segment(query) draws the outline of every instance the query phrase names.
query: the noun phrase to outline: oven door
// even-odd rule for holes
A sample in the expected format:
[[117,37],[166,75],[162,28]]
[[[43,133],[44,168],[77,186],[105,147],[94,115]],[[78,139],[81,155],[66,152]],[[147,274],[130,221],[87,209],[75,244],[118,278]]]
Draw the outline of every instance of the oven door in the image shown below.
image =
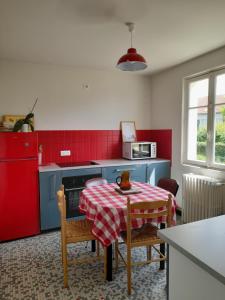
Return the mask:
[[151,157],[151,144],[145,143],[136,143],[132,144],[132,158],[135,159],[146,159]]
[[77,187],[79,188],[73,187],[75,188],[65,188],[66,207],[66,216],[67,218],[80,217],[84,215],[79,210],[79,200],[80,192],[85,188],[83,187]]
[[85,215],[81,213],[79,209],[79,201],[80,193],[85,187],[85,182],[90,179],[98,177],[102,177],[101,173],[97,174],[93,174],[87,175],[75,176],[63,177],[62,179],[62,183],[64,186],[65,195],[66,201],[66,217],[68,218],[81,217]]

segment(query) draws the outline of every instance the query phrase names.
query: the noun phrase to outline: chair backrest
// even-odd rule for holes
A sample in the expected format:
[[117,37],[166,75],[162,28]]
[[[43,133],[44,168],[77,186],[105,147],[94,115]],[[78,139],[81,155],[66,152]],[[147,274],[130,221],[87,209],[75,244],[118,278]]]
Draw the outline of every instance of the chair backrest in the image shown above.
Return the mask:
[[159,179],[157,186],[170,192],[171,192],[175,197],[179,188],[179,186],[176,180],[175,179],[167,178],[163,178]]
[[172,215],[172,195],[168,193],[168,200],[154,200],[131,203],[131,200],[129,196],[127,199],[127,236],[128,242],[131,242],[131,227],[132,219],[139,219],[137,218],[146,219],[153,219],[165,216],[167,221],[166,223],[167,227],[171,227]]
[[85,182],[85,187],[88,188],[99,185],[106,184],[108,183],[106,179],[102,178],[92,178],[94,179],[90,179]]

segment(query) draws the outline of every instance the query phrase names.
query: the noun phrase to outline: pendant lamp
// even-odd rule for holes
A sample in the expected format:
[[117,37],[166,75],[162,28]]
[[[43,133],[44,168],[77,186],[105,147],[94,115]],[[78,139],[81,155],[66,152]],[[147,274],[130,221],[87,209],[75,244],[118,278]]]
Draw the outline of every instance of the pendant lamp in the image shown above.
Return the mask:
[[125,23],[128,27],[129,32],[131,33],[131,48],[128,49],[126,54],[121,57],[118,62],[116,67],[123,71],[136,71],[143,70],[147,68],[147,64],[145,58],[139,54],[137,52],[135,48],[133,48],[132,41],[133,43],[132,37],[133,39],[132,33],[133,35],[134,27],[134,23],[128,22],[126,23]]

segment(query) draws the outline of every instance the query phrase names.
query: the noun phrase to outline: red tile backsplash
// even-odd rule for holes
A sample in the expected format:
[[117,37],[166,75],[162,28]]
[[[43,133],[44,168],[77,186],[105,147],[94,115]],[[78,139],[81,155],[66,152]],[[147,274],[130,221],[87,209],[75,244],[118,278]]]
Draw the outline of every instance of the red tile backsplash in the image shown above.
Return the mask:
[[[122,158],[122,143],[121,132],[117,130],[56,130],[54,131],[38,131],[39,144],[42,144],[43,148],[42,160],[43,164],[62,162],[70,162],[91,160],[110,159]],[[172,141],[172,130],[168,129],[169,130],[137,130],[137,141],[156,141],[157,145],[158,157],[160,158],[171,159]],[[71,150],[71,156],[60,157],[60,150]]]

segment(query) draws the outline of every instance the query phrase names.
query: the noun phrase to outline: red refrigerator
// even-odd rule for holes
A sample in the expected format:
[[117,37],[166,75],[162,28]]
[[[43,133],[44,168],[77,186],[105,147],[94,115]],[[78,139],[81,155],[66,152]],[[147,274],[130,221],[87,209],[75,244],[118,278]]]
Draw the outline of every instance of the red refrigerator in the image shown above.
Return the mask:
[[40,230],[39,221],[39,200],[38,177],[38,145],[37,132],[26,133],[0,132],[0,241],[10,240],[38,234]]

